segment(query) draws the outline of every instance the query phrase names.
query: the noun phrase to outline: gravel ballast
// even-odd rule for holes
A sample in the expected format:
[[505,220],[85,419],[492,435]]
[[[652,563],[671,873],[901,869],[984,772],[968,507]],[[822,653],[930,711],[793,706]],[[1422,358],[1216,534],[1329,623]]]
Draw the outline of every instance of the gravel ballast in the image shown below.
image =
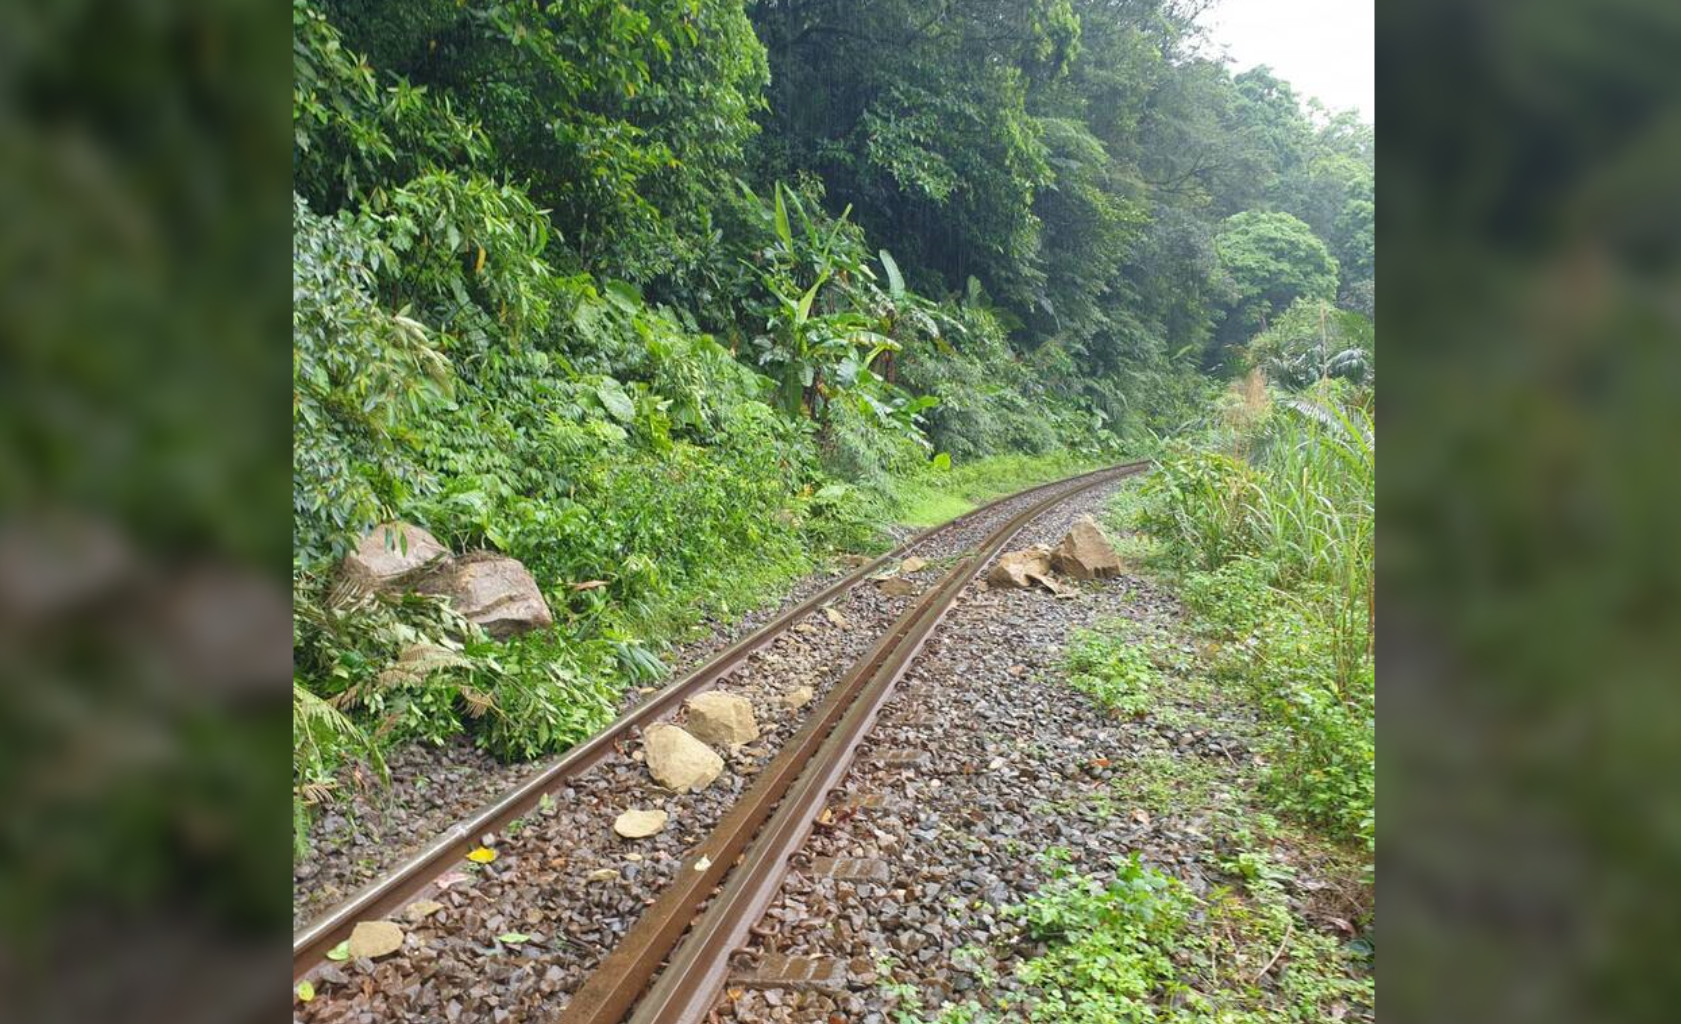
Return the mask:
[[[688,850],[709,830],[798,726],[812,705],[789,708],[788,693],[809,686],[819,701],[845,671],[910,603],[945,572],[950,559],[1022,505],[1016,501],[925,543],[915,551],[930,564],[908,576],[913,593],[889,597],[874,580],[856,586],[754,655],[719,688],[749,700],[761,730],[759,739],[724,754],[726,767],[718,781],[700,793],[672,794],[653,783],[641,761],[640,738],[630,739],[506,835],[481,837],[498,855],[494,862],[453,872],[440,891],[422,895],[440,906],[414,922],[402,922],[407,932],[402,949],[379,960],[326,965],[318,972],[316,1000],[297,1008],[299,1020],[536,1019],[557,1009],[671,876]],[[664,810],[670,822],[654,836],[629,841],[613,833],[612,824],[622,812],[631,808]],[[456,820],[483,800],[450,817],[448,801],[440,800],[430,819]],[[405,765],[416,783],[428,776],[424,763]],[[357,865],[372,878],[378,858]],[[435,831],[411,835],[419,845]],[[435,781],[416,790],[441,789]],[[526,766],[521,778],[542,767]]]

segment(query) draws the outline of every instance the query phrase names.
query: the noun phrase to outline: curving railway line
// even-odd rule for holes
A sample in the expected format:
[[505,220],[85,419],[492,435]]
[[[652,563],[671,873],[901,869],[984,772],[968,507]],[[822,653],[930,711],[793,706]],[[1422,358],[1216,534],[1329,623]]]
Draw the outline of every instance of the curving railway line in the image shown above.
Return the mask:
[[565,1024],[696,1022],[705,1019],[730,972],[730,953],[743,946],[834,789],[838,786],[879,711],[964,587],[1031,521],[1074,496],[1145,470],[1147,462],[1115,466],[1018,492],[924,533],[838,579],[670,684],[553,765],[432,841],[427,847],[294,934],[294,981],[320,970],[327,952],[348,936],[357,922],[383,918],[432,891],[482,837],[503,832],[575,785],[590,769],[621,755],[641,729],[678,711],[684,701],[740,671],[803,623],[836,606],[896,560],[918,553],[946,570],[921,591],[896,602],[873,604],[879,624],[866,650],[836,675],[774,752],[750,768],[750,781],[699,841],[689,845],[611,948],[594,950],[592,970],[566,995],[557,992],[550,1018]]

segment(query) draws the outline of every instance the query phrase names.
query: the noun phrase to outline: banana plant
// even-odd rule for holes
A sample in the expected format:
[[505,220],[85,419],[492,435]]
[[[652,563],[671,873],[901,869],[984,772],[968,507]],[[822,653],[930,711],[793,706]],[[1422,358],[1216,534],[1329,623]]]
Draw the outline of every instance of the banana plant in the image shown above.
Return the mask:
[[774,242],[760,254],[761,263],[747,263],[763,283],[772,301],[765,309],[765,331],[754,340],[758,363],[777,384],[777,403],[786,412],[818,419],[825,396],[833,387],[851,388],[859,373],[884,352],[895,350],[899,343],[875,330],[875,322],[851,308],[840,308],[845,297],[833,285],[854,275],[871,273],[858,256],[855,241],[844,233],[850,206],[827,228],[810,215],[795,194],[779,182],[768,214]]
[[[882,333],[898,342],[901,347],[926,339],[942,352],[951,355],[953,348],[947,337],[963,335],[964,328],[961,322],[947,313],[944,307],[908,289],[898,265],[888,250],[882,249],[877,253],[887,279],[887,287],[885,291],[873,285],[865,285],[869,293],[866,304],[878,322]],[[882,361],[879,372],[890,382],[895,382],[898,376],[893,352],[887,352]]]
[[881,354],[898,350],[900,344],[874,330],[872,320],[854,311],[813,313],[814,302],[831,275],[824,271],[812,285],[799,295],[781,285],[771,274],[764,274],[765,285],[778,304],[767,320],[767,331],[754,340],[760,352],[758,361],[778,383],[778,403],[786,412],[817,418],[830,381],[839,388],[850,388]]

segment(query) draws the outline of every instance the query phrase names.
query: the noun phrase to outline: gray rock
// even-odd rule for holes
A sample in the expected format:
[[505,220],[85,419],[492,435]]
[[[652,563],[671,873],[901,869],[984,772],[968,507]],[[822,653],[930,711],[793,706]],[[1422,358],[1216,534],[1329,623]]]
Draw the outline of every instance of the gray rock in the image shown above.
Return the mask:
[[374,527],[342,562],[341,571],[348,581],[380,591],[403,590],[424,568],[449,561],[449,551],[435,537],[421,527],[401,522],[387,522]]
[[551,625],[553,620],[548,606],[530,573],[519,561],[493,552],[476,552],[457,559],[424,576],[419,585],[421,592],[447,597],[456,611],[483,628],[492,637],[502,639]]

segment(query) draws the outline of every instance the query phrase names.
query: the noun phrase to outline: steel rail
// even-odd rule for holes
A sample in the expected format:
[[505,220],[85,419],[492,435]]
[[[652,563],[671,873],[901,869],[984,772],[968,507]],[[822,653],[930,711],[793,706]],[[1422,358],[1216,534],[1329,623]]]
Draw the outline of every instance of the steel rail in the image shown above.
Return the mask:
[[347,938],[357,922],[381,918],[423,893],[431,883],[461,859],[484,833],[497,832],[538,805],[541,798],[602,760],[634,729],[657,720],[678,709],[682,701],[716,684],[802,619],[918,545],[989,512],[1007,502],[1073,484],[1070,494],[1083,487],[1081,483],[1128,467],[1109,467],[1028,488],[999,498],[950,521],[917,533],[886,553],[839,578],[669,684],[529,780],[513,788],[468,818],[449,827],[428,845],[294,933],[294,981],[304,977],[335,945]]
[[[578,990],[558,1017],[559,1024],[618,1024],[634,1006],[633,1024],[692,1024],[705,1018],[727,977],[730,952],[739,947],[780,886],[789,856],[800,848],[828,794],[846,774],[854,752],[897,683],[969,581],[1029,522],[1069,497],[1111,480],[1140,472],[1146,464],[1135,463],[1103,471],[1075,487],[1039,501],[1015,515],[907,610],[837,685],[702,843],[692,850],[679,873]],[[724,887],[697,920],[694,913],[722,883]]]

